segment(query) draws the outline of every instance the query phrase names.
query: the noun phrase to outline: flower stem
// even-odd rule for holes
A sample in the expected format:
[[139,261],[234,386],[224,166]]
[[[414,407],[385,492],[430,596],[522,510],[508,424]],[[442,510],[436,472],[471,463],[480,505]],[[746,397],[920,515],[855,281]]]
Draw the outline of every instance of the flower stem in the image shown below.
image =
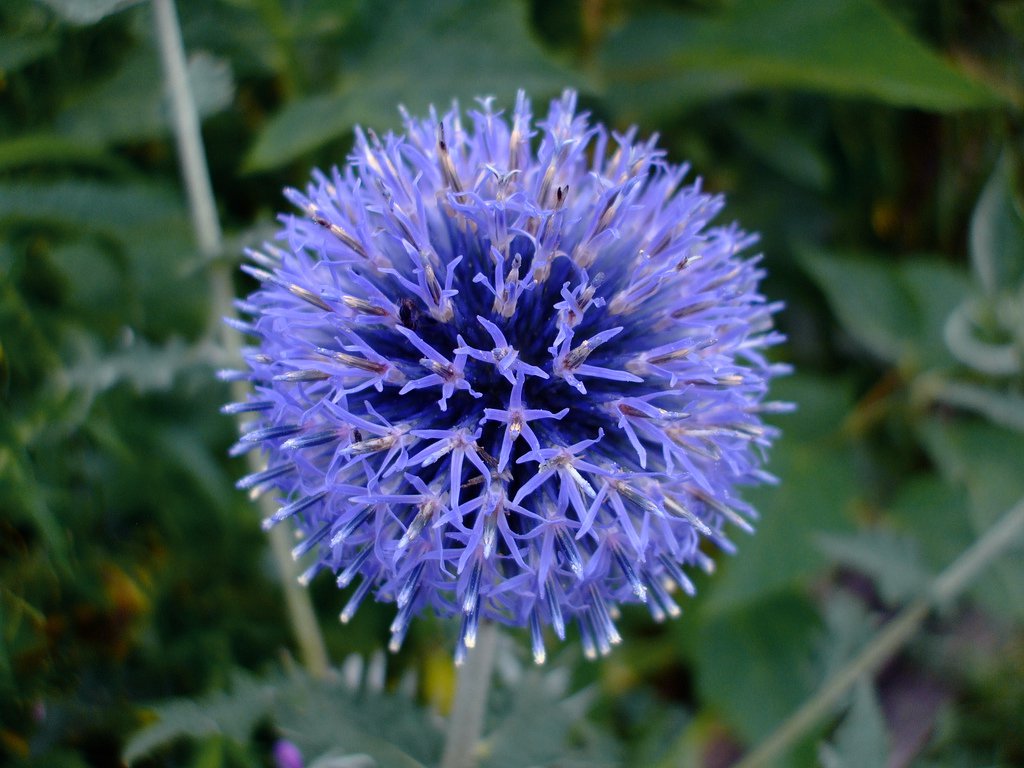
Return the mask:
[[441,768],[474,768],[478,763],[480,744],[487,707],[487,702],[499,635],[497,626],[490,622],[483,622],[479,628],[476,647],[469,652],[463,666],[459,669],[454,703],[450,714]]
[[186,59],[174,0],[153,0],[156,34],[172,107],[171,112],[182,174],[186,186],[193,225],[201,250],[206,257],[218,256],[222,248],[221,235],[199,125],[199,119],[188,78]]
[[1024,499],[1022,499],[966,550],[933,581],[926,595],[910,604],[880,630],[871,642],[752,752],[732,768],[756,768],[773,765],[804,734],[831,713],[848,690],[864,675],[874,672],[897,652],[918,630],[933,608],[943,605],[959,596],[981,572],[1001,555],[1024,534]]
[[[201,253],[210,260],[220,255],[223,245],[200,128],[199,118],[189,82],[184,48],[174,0],[153,0],[155,31],[170,99],[174,132],[193,225]],[[286,531],[282,526],[270,531],[271,548],[283,582],[287,609],[303,661],[313,676],[325,676],[329,668],[326,650],[308,594],[297,582]],[[230,278],[223,267],[210,262],[209,267],[212,308],[211,322],[220,328],[220,338],[227,354],[234,360],[239,359],[241,342],[238,332],[223,324],[220,318],[234,315]],[[244,384],[239,382],[232,388],[235,399],[242,399],[245,395]],[[268,497],[263,497],[264,517],[273,513]],[[249,453],[250,464],[260,461],[255,453]],[[261,466],[252,466],[251,471],[258,471]]]

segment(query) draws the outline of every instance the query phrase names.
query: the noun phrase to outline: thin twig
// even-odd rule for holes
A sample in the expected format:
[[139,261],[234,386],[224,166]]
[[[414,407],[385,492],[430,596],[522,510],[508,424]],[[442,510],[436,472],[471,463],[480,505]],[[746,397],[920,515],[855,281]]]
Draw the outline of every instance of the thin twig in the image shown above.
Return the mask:
[[[156,34],[171,103],[175,137],[193,225],[201,252],[209,261],[220,255],[223,245],[200,129],[200,124],[188,77],[186,59],[174,0],[153,0]],[[270,532],[271,548],[283,582],[286,606],[304,664],[315,677],[325,676],[329,668],[327,653],[308,594],[297,582],[286,530],[278,526]],[[240,359],[241,338],[238,333],[221,322],[222,317],[234,315],[233,295],[229,276],[224,268],[210,262],[209,269],[213,309],[211,321],[220,328],[219,337],[231,359]],[[245,385],[238,381],[231,389],[235,399],[245,399]],[[269,497],[262,497],[261,504],[265,517],[273,513]],[[261,469],[256,453],[249,453],[249,461],[253,472]]]
[[771,765],[808,731],[830,714],[849,689],[864,675],[874,672],[895,654],[918,630],[933,608],[944,605],[959,596],[982,571],[1015,543],[1024,532],[1024,498],[999,519],[986,533],[964,552],[933,581],[926,595],[908,606],[884,626],[867,646],[797,710],[771,735],[733,768],[758,768]]
[[479,761],[479,751],[487,706],[487,702],[499,635],[497,627],[492,622],[483,622],[479,629],[475,648],[470,651],[458,674],[455,700],[450,714],[441,768],[475,768]]

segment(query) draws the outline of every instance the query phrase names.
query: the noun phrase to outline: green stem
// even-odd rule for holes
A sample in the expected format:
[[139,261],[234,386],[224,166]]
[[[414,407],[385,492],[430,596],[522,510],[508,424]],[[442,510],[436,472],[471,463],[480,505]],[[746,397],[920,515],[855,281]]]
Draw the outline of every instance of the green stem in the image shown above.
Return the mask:
[[733,768],[758,768],[772,765],[808,731],[830,714],[849,689],[864,675],[873,673],[895,654],[918,630],[933,608],[944,605],[959,596],[981,572],[1001,555],[1024,534],[1024,498],[999,519],[986,533],[964,552],[933,581],[926,595],[908,606],[882,628],[868,645],[786,720],[778,729]]
[[468,654],[465,662],[459,670],[454,703],[450,714],[441,768],[475,768],[479,760],[479,750],[487,707],[487,702],[499,635],[497,626],[490,622],[484,622],[479,628],[476,645]]
[[157,39],[172,107],[171,111],[182,174],[186,187],[193,224],[202,254],[211,258],[220,254],[222,241],[200,129],[199,118],[188,77],[186,59],[174,0],[153,0]]
[[[210,261],[210,284],[213,308],[211,320],[221,328],[220,337],[227,354],[233,359],[240,359],[241,338],[238,333],[219,321],[221,317],[234,315],[230,277],[224,268],[213,264],[212,260],[221,254],[223,244],[200,129],[200,122],[188,79],[186,59],[174,0],[153,0],[155,30],[171,103],[175,137],[193,225],[201,252]],[[329,668],[326,650],[308,593],[298,584],[285,528],[279,526],[270,532],[271,547],[283,582],[287,610],[304,663],[314,676],[325,677]],[[238,383],[231,389],[235,399],[245,399],[245,384]],[[260,501],[264,517],[273,513],[269,498],[264,496]],[[256,454],[248,454],[251,471],[263,469]]]

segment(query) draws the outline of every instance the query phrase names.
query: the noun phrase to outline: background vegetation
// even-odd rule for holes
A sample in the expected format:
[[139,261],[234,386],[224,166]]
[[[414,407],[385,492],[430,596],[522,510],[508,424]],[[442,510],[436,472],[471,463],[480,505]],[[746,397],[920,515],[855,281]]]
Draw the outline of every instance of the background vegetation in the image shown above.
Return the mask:
[[[782,485],[750,494],[764,516],[757,532],[707,580],[680,620],[655,626],[643,610],[625,616],[626,642],[606,662],[587,664],[571,644],[537,673],[512,643],[506,650],[491,718],[488,765],[727,766],[766,735],[1024,494],[1024,89],[1024,2],[829,0],[576,0],[562,3],[483,0],[180,0],[178,4],[219,212],[229,240],[220,258],[200,256],[184,204],[149,4],[122,0],[3,0],[0,17],[0,759],[12,765],[106,766],[130,756],[145,765],[269,765],[279,736],[332,764],[418,765],[435,763],[440,749],[438,717],[452,698],[452,626],[418,621],[400,657],[380,660],[389,610],[368,606],[350,627],[336,622],[343,598],[325,578],[310,590],[339,678],[316,683],[297,669],[277,575],[253,505],[232,486],[245,469],[225,456],[237,427],[216,410],[230,395],[212,374],[224,361],[212,274],[235,274],[238,293],[251,289],[236,269],[242,245],[273,235],[283,185],[301,185],[312,167],[343,163],[355,124],[395,128],[398,102],[413,110],[490,93],[506,105],[521,86],[539,103],[572,85],[598,119],[660,133],[673,161],[690,160],[709,188],[729,194],[728,214],[761,233],[770,295],[788,306],[779,317],[797,373],[778,384],[777,396],[799,403],[770,462]],[[932,616],[910,644],[792,750],[785,761],[797,766],[1024,766],[1024,552],[1019,542],[962,597]]]

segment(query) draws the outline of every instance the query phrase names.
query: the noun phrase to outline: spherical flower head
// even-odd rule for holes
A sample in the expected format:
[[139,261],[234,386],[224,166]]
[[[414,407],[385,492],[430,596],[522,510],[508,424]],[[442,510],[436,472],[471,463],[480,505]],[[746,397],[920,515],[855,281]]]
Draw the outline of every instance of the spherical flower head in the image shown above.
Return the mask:
[[244,353],[253,395],[225,410],[256,416],[234,451],[260,447],[267,456],[267,470],[242,478],[240,488],[278,492],[283,505],[264,525],[292,520],[302,535],[295,557],[316,553],[305,579],[329,569],[340,587],[355,586],[340,618],[347,622],[367,595],[397,605],[390,647],[399,648],[413,617],[425,609],[462,619],[456,658],[472,647],[482,618],[530,628],[534,657],[543,661],[545,634],[563,637],[574,619],[588,657],[606,653],[620,638],[613,621],[620,603],[645,603],[656,620],[680,613],[672,591],[693,592],[687,569],[712,567],[701,541],[732,552],[728,528],[750,529],[755,512],[737,496],[737,487],[772,479],[760,467],[775,432],[761,422],[769,380],[783,369],[767,361],[763,351],[781,339],[772,329],[773,306],[759,294],[759,260],[742,254],[757,239],[733,225],[712,225],[724,202],[686,179],[688,167],[668,164],[654,139],[615,134],[576,111],[576,95],[567,91],[536,124],[522,93],[508,119],[483,99],[477,111],[405,119],[402,136],[359,132],[346,168],[316,174],[306,190],[286,192],[300,213],[283,216],[282,246],[251,253],[246,271],[263,285],[238,307],[249,319],[238,326],[258,341]]

